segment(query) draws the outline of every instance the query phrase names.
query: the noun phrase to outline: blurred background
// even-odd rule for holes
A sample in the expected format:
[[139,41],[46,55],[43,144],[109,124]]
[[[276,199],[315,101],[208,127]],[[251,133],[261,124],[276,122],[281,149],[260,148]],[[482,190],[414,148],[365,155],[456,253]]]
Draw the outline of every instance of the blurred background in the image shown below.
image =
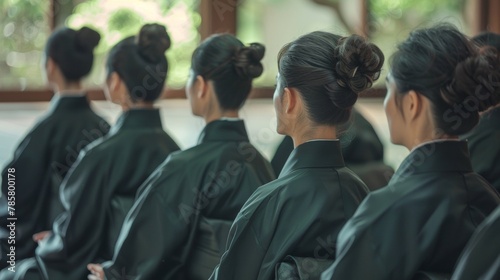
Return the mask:
[[[322,30],[344,35],[355,33],[365,36],[380,47],[388,59],[394,50],[397,43],[405,38],[412,29],[431,25],[441,22],[451,22],[466,34],[472,36],[487,30],[500,33],[500,0],[226,0],[0,0],[0,113],[0,167],[6,163],[20,139],[47,108],[53,93],[47,90],[41,71],[44,45],[51,31],[61,26],[76,28],[88,26],[98,30],[103,37],[96,51],[96,59],[92,73],[86,82],[94,107],[112,123],[118,117],[119,108],[105,101],[101,89],[104,78],[104,63],[107,51],[121,39],[136,34],[144,23],[156,22],[166,25],[173,42],[172,48],[166,53],[171,66],[163,100],[157,104],[161,107],[165,127],[184,149],[195,144],[203,125],[202,121],[192,116],[184,94],[184,87],[188,74],[192,52],[201,41],[212,34],[224,32],[235,34],[245,43],[261,42],[266,45],[266,54],[264,58],[265,73],[254,82],[254,91],[243,111],[251,139],[266,156],[271,157],[281,138],[275,131],[275,119],[272,100],[277,69],[276,57],[279,50],[283,45],[308,32]],[[374,126],[385,145],[387,163],[396,168],[408,152],[403,148],[390,144],[387,124],[382,106],[385,93],[384,80],[389,64],[385,65],[383,74],[373,89],[364,92],[357,107]]]

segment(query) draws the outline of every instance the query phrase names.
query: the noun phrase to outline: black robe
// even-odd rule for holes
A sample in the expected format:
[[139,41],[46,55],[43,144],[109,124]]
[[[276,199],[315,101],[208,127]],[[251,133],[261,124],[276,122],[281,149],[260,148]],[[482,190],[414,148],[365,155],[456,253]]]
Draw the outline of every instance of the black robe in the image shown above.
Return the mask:
[[8,179],[9,170],[16,169],[12,174],[15,181],[15,198],[16,236],[16,259],[20,260],[34,256],[36,244],[32,239],[33,234],[50,229],[55,218],[63,209],[59,199],[59,185],[77,158],[80,150],[90,143],[106,134],[109,129],[109,124],[93,112],[85,95],[69,96],[62,96],[56,95],[52,100],[49,110],[28,133],[16,149],[13,160],[6,165],[2,173],[2,198],[0,204],[0,255],[0,268],[5,267],[7,250],[13,244],[9,244],[7,224],[7,213]]
[[474,234],[469,241],[461,256],[451,279],[454,280],[465,280],[476,279],[495,280],[500,279],[500,207],[498,207],[491,215],[487,217],[483,223],[477,228]]
[[250,144],[243,121],[218,120],[207,124],[202,133],[198,145],[190,149],[171,155],[152,175],[141,188],[139,196],[125,221],[117,244],[113,260],[102,265],[108,280],[121,275],[137,279],[186,279],[185,270],[190,260],[186,257],[193,248],[192,234],[195,229],[194,225],[200,216],[208,218],[232,222],[240,209],[257,187],[274,179],[273,171],[268,161]]
[[236,279],[241,280],[274,279],[276,265],[287,256],[333,259],[335,255],[335,242],[337,234],[345,222],[349,219],[368,192],[367,186],[351,171],[345,167],[341,152],[339,141],[311,141],[300,145],[293,150],[277,180],[260,187],[245,204],[234,222],[229,235],[227,249],[210,279]]
[[88,273],[86,264],[111,258],[118,235],[125,217],[134,202],[138,188],[169,154],[179,148],[169,135],[163,130],[159,110],[134,109],[125,112],[111,129],[108,135],[91,144],[84,150],[61,186],[61,200],[66,210],[54,221],[51,235],[44,241],[40,243],[36,251],[37,264],[49,280],[77,280],[84,279]]
[[491,110],[483,114],[478,125],[469,133],[461,137],[467,139],[471,156],[471,161],[474,170],[481,175],[495,187],[498,192],[500,192],[500,107]]
[[333,265],[323,273],[322,279],[369,279],[398,280],[411,279],[418,270],[442,274],[451,274],[456,261],[476,227],[500,204],[500,198],[491,186],[479,175],[472,170],[466,141],[434,141],[415,148],[397,170],[387,187],[370,193],[339,234],[337,242],[337,257]]
[[[383,163],[384,148],[372,125],[357,111],[353,110],[352,118],[341,130],[342,132],[339,137],[341,145],[343,158],[347,166],[359,176],[367,185],[372,190],[385,186],[394,172],[392,168]],[[278,147],[271,161],[271,163],[276,174],[280,173],[287,159],[294,148],[292,137],[286,136]]]

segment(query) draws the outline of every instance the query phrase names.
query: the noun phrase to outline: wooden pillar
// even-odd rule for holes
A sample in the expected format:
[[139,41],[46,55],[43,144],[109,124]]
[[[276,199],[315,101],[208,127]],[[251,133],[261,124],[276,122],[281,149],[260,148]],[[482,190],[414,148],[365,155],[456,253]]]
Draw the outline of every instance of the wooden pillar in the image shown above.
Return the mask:
[[500,1],[498,0],[489,0],[488,3],[488,17],[487,30],[492,32],[499,33],[500,33]]
[[368,0],[359,0],[360,2],[360,9],[361,17],[359,31],[360,29],[360,35],[367,37],[371,36],[370,35],[369,24],[369,5]]
[[200,33],[202,40],[215,33],[229,33],[234,35],[236,34],[237,16],[237,9],[239,4],[246,0],[200,0],[200,8],[199,6],[202,22],[200,28]]
[[49,19],[48,19],[50,27],[50,30],[54,30],[56,27],[56,5],[55,1],[57,0],[49,0],[49,8],[48,15]]

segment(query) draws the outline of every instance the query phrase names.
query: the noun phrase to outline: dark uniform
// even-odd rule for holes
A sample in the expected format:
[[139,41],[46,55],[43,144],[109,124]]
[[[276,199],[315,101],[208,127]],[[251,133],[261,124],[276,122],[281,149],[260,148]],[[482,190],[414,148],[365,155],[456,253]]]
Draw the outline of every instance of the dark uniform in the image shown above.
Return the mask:
[[259,188],[250,198],[242,209],[231,228],[227,248],[219,265],[210,279],[236,279],[241,280],[274,279],[276,266],[288,255],[302,257],[333,259],[335,255],[335,242],[337,234],[345,223],[354,213],[356,209],[368,192],[366,185],[350,170],[346,168],[343,160],[339,141],[323,141],[317,140],[304,143],[295,148],[288,159],[278,179]]
[[[50,229],[55,217],[63,210],[59,197],[59,188],[68,171],[77,159],[80,150],[90,143],[106,134],[109,129],[109,124],[93,112],[85,94],[71,96],[61,96],[57,95],[52,99],[50,109],[27,134],[15,151],[13,160],[6,165],[2,173],[2,198],[0,204],[0,269],[6,266],[6,255],[11,245],[15,245],[16,260],[33,257],[37,245],[32,239],[33,234]],[[7,205],[9,174],[11,179],[15,179],[15,201],[11,201],[14,216],[9,215]],[[8,217],[17,217],[16,224],[15,244],[9,243]]]
[[[180,148],[163,129],[158,109],[132,109],[123,114],[105,137],[93,143],[84,150],[61,186],[61,200],[66,210],[54,222],[51,235],[40,243],[36,251],[37,265],[48,280],[76,280],[85,279],[88,272],[86,267],[88,263],[105,260],[111,258],[124,219],[133,204],[139,187],[170,153]],[[36,276],[29,274],[22,279],[39,279]]]
[[[227,221],[230,225],[245,202],[258,187],[274,179],[274,175],[270,165],[249,142],[243,121],[216,120],[206,125],[202,133],[198,145],[190,149],[171,155],[144,184],[139,197],[128,215],[121,232],[113,260],[102,265],[108,280],[124,275],[133,279],[192,279],[191,273],[200,273],[201,267],[193,268],[192,262],[200,227],[200,220],[207,218],[212,220]],[[198,277],[207,279],[220,257],[220,252],[214,251],[214,266],[204,268],[208,273]],[[214,233],[220,235],[224,244],[228,234]],[[202,265],[208,262],[203,260],[197,262]],[[219,228],[211,227],[217,232]]]
[[500,207],[498,207],[477,229],[469,241],[458,262],[455,271],[451,280],[463,280],[476,279],[493,280],[500,279]]
[[474,171],[475,171],[481,175],[494,186],[497,191],[500,192],[500,107],[498,107],[486,112],[482,116],[478,125],[469,133],[463,136],[462,139],[467,139],[471,156],[471,160]]
[[491,186],[480,176],[472,171],[471,164],[466,141],[434,141],[415,148],[397,170],[387,187],[370,193],[340,233],[337,241],[338,247],[336,262],[323,274],[322,279],[371,279],[398,280],[411,279],[418,270],[442,274],[450,274],[461,252],[475,229],[500,203],[500,198]]

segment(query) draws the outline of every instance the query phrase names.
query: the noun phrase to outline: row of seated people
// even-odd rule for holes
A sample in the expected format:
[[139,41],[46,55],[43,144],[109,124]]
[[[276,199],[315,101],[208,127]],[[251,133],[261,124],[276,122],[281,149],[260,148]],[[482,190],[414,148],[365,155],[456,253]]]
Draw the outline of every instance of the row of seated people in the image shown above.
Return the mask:
[[[353,108],[360,92],[370,88],[379,77],[385,58],[379,47],[356,35],[345,37],[325,32],[311,32],[284,46],[278,56],[277,84],[273,100],[278,120],[277,133],[287,135],[271,164],[251,145],[239,112],[252,88],[252,80],[263,73],[264,45],[256,43],[246,46],[230,34],[217,34],[203,41],[193,54],[186,92],[193,114],[202,117],[206,124],[195,147],[182,151],[162,127],[159,112],[154,106],[163,89],[169,68],[165,54],[171,43],[165,27],[155,24],[144,25],[138,35],[122,40],[110,50],[107,60],[106,98],[122,107],[123,114],[112,128],[91,110],[80,81],[92,70],[93,52],[100,39],[98,32],[86,27],[76,31],[66,28],[57,31],[47,40],[45,75],[56,93],[50,109],[22,141],[2,175],[1,279],[264,279],[410,279],[432,275],[462,279],[495,278],[499,248],[486,245],[498,231],[498,211],[488,217],[500,203],[500,196],[491,184],[498,184],[498,138],[500,61],[496,51],[473,42],[451,25],[443,25],[413,31],[394,53],[386,83],[388,91],[384,105],[393,142],[412,151],[391,178],[392,170],[382,163],[383,148],[370,124]],[[14,234],[9,226],[7,207],[15,205],[17,222]],[[473,166],[466,140],[470,139]],[[473,171],[473,167],[480,169],[485,179]],[[15,176],[15,191],[8,183]],[[476,155],[488,161],[473,161]],[[483,254],[486,247],[492,254]]]

